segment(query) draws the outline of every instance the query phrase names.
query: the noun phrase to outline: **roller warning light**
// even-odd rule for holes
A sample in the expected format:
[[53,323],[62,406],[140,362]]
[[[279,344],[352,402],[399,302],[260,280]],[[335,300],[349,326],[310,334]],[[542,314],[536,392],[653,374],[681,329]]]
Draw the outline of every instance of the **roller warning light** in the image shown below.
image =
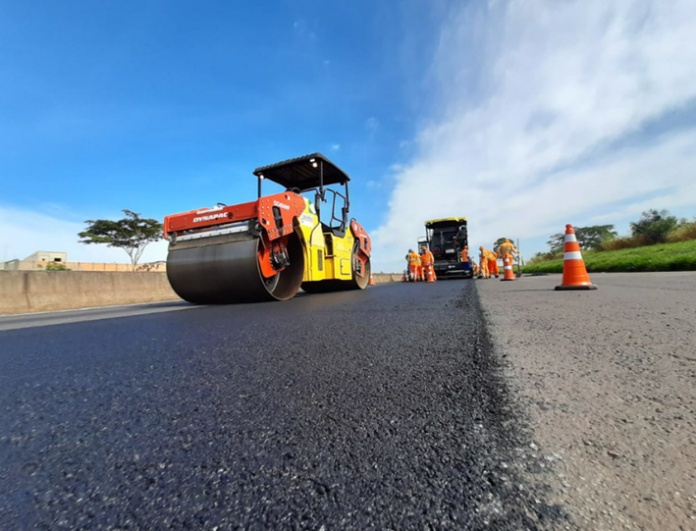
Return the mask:
[[[253,173],[258,178],[258,200],[231,206],[220,203],[214,207],[165,216],[164,224],[165,237],[169,240],[167,275],[172,288],[182,299],[199,304],[248,302],[291,299],[301,287],[306,292],[332,291],[348,289],[366,289],[371,275],[370,258],[372,241],[361,225],[349,217],[348,175],[319,152],[255,169]],[[271,181],[286,189],[282,192],[262,197],[262,181]]]

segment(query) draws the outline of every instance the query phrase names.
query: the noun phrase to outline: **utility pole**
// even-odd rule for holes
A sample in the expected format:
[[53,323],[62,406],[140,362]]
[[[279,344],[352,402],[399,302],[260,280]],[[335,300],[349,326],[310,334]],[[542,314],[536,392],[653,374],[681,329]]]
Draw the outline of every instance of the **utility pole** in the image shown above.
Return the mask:
[[520,264],[521,256],[519,238],[517,240],[517,274],[518,278],[521,277],[521,268]]

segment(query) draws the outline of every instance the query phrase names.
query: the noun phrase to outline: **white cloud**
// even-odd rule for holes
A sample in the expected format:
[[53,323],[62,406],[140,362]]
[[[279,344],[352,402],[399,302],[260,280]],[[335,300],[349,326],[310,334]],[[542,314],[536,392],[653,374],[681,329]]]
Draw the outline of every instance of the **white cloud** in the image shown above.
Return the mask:
[[316,33],[310,29],[309,25],[305,19],[300,18],[293,22],[293,29],[296,35],[307,38],[312,41],[316,39],[317,37]]
[[379,123],[378,119],[374,117],[371,117],[367,119],[365,123],[365,127],[368,131],[373,132],[379,127]]
[[[0,206],[0,257],[2,262],[17,259],[23,259],[37,251],[50,251],[67,252],[69,262],[131,263],[125,251],[108,247],[104,245],[78,243],[79,239],[78,234],[86,228],[85,224],[35,212],[12,207]],[[148,245],[139,263],[144,263],[166,259],[167,242],[162,241]],[[119,212],[111,216],[103,216],[104,219],[117,219],[124,216]]]
[[432,72],[442,92],[432,97],[439,104],[414,142],[415,157],[397,173],[385,223],[374,233],[376,269],[401,271],[404,252],[423,231],[423,220],[463,214],[469,218],[471,246],[490,245],[501,235],[531,239],[562,231],[564,224],[618,223],[608,213],[624,219],[650,207],[671,208],[696,204],[696,195],[691,174],[696,162],[696,128],[678,130],[657,139],[607,151],[612,142],[632,134],[641,140],[641,126],[690,103],[696,96],[696,5],[691,1],[623,1],[581,0],[558,2],[547,0],[515,0],[488,4],[466,3],[444,23]]
[[341,147],[340,144],[332,144],[330,149],[332,150],[330,151],[339,151]]

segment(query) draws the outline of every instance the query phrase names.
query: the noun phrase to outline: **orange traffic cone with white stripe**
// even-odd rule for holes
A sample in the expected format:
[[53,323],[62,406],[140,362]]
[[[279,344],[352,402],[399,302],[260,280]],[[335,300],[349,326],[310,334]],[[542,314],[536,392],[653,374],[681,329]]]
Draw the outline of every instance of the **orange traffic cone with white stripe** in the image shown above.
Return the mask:
[[435,282],[435,277],[432,264],[428,264],[425,266],[427,282],[430,283]]
[[513,261],[512,256],[508,254],[504,254],[503,257],[504,271],[504,275],[501,281],[512,281],[516,279],[513,269]]
[[370,273],[369,282],[369,286],[373,286],[374,284],[374,279],[372,273]]
[[563,276],[562,284],[554,288],[557,290],[593,290],[598,288],[591,284],[580,250],[572,225],[567,224],[564,241],[564,253]]

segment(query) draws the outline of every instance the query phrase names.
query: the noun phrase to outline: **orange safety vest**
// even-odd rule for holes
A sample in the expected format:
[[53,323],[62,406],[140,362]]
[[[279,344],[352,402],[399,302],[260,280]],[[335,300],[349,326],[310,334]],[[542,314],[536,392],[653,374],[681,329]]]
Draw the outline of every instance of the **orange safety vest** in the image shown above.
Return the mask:
[[426,250],[426,251],[421,254],[420,257],[423,264],[430,264],[434,263],[434,258],[433,254],[429,251]]
[[500,252],[504,255],[509,254],[507,255],[512,255],[513,253],[517,253],[517,251],[515,247],[512,243],[502,243],[499,248]]

